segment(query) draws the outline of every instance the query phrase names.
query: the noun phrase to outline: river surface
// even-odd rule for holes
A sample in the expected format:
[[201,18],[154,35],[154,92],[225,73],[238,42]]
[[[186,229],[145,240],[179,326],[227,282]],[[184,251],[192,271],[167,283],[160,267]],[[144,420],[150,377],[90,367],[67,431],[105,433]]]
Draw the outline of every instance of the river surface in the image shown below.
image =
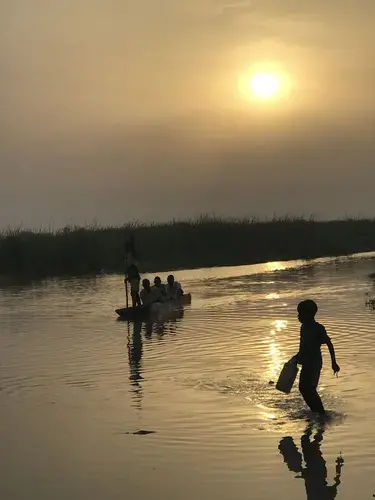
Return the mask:
[[[375,253],[348,258],[272,263],[261,265],[176,272],[176,277],[193,296],[192,304],[160,324],[130,324],[117,320],[113,309],[125,303],[122,276],[105,276],[87,279],[52,280],[32,285],[0,288],[0,498],[6,500],[229,500],[322,499],[359,500],[372,498],[375,491],[375,312],[365,307],[366,293],[374,287],[368,275],[375,270]],[[298,350],[299,326],[296,316],[296,303],[306,298],[314,298],[320,307],[317,319],[324,324],[335,345],[341,371],[337,379],[331,371],[328,350],[323,346],[324,365],[320,390],[331,421],[323,427],[310,416],[295,386],[289,397],[278,392],[270,382],[275,381],[285,361]]]

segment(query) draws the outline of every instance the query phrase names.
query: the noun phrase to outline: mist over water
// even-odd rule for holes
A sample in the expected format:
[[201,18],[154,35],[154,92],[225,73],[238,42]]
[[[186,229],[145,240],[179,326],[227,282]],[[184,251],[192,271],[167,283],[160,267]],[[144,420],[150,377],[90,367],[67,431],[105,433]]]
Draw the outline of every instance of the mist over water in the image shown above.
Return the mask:
[[[273,263],[239,267],[184,271],[175,275],[194,298],[191,305],[169,317],[164,323],[130,324],[116,320],[114,309],[125,303],[121,276],[48,281],[30,286],[1,287],[0,294],[0,383],[1,449],[0,454],[2,495],[8,499],[115,499],[130,496],[135,500],[189,498],[241,499],[310,498],[371,498],[373,491],[374,432],[373,342],[375,313],[364,306],[367,292],[374,290],[368,275],[374,268],[374,256],[355,257],[308,262]],[[295,388],[288,397],[276,391],[269,381],[275,381],[284,362],[298,349],[299,329],[295,311],[297,302],[308,297],[318,301],[319,317],[334,342],[341,371],[338,379],[331,373],[328,351],[323,347],[323,372],[319,391],[331,417],[325,426],[311,418]]]

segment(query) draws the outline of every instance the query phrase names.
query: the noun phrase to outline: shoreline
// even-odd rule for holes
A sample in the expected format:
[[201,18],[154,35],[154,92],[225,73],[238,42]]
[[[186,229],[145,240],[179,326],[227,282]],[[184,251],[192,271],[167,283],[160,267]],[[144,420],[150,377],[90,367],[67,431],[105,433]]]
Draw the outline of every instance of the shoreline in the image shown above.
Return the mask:
[[346,256],[375,250],[375,219],[352,219],[328,221],[316,221],[311,219],[283,218],[264,222],[251,219],[229,219],[202,217],[196,220],[158,224],[133,223],[119,227],[102,227],[98,226],[70,227],[55,231],[9,230],[0,234],[0,279],[38,279],[74,276],[95,276],[103,270],[108,274],[124,272],[125,242],[133,235],[141,273],[259,264],[264,262],[298,260],[310,260],[316,258]]

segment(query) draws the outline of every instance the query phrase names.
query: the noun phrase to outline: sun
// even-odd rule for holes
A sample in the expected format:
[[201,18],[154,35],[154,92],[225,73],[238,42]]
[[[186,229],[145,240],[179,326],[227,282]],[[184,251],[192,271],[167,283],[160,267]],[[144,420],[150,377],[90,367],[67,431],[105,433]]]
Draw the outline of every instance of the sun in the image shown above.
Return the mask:
[[260,103],[269,105],[284,102],[292,96],[293,87],[291,78],[280,64],[257,64],[238,76],[238,88],[239,94],[244,100],[254,104]]
[[281,89],[280,78],[276,74],[268,73],[257,73],[250,78],[249,85],[252,93],[256,98],[261,99],[270,99],[278,95]]

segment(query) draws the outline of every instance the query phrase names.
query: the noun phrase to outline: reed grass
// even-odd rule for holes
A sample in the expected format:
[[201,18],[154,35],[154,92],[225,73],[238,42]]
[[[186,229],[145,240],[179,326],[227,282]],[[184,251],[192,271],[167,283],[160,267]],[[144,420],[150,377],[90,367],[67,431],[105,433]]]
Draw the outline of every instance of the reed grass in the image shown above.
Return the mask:
[[287,216],[264,221],[253,218],[236,219],[207,216],[203,215],[193,220],[177,220],[167,223],[150,223],[132,222],[119,227],[105,227],[95,224],[83,227],[69,226],[62,229],[33,231],[20,228],[4,230],[0,235],[0,275],[42,277],[71,275],[78,276],[97,273],[103,269],[107,272],[124,272],[124,244],[130,235],[134,236],[141,272],[161,270],[247,264],[276,260],[303,259],[327,256],[346,255],[375,249],[375,219],[348,219],[328,221],[317,221],[312,218],[292,217]]

